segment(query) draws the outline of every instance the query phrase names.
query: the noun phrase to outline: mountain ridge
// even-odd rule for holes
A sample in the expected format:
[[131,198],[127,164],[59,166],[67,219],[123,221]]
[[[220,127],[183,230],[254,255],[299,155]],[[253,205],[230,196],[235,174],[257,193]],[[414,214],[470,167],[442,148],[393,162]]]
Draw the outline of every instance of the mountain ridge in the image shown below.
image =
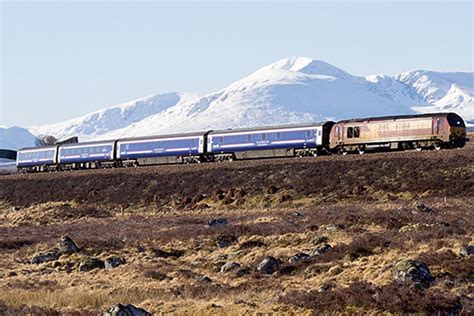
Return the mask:
[[357,76],[326,62],[305,57],[292,56],[271,63],[217,91],[203,95],[184,92],[171,92],[153,95],[105,108],[67,121],[46,125],[29,127],[28,131],[33,135],[44,134],[52,135],[60,139],[76,136],[82,141],[168,133],[189,132],[210,129],[221,129],[279,124],[298,123],[355,117],[418,113],[437,111],[454,111],[464,117],[466,121],[474,121],[474,73],[466,72],[438,72],[426,70],[413,70],[390,76],[381,74],[365,76]]

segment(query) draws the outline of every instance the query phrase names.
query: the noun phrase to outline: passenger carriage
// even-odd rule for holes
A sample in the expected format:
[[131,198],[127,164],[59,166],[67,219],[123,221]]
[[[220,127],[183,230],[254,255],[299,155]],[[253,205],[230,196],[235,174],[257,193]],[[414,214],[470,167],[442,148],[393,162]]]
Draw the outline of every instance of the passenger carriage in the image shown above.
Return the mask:
[[57,155],[58,145],[52,145],[54,146],[34,147],[28,148],[24,148],[20,149],[17,153],[17,158],[16,163],[17,167],[22,173],[31,172],[36,172],[51,171],[56,170],[57,166]]
[[206,138],[207,132],[168,135],[144,137],[121,139],[117,141],[117,160],[121,161],[122,165],[127,166],[149,165],[153,164],[201,162],[206,160],[205,156],[206,152]]
[[329,142],[329,132],[334,122],[323,123],[269,127],[224,130],[220,131],[213,131],[208,134],[208,151],[215,161],[239,159],[266,158],[273,157],[316,156],[324,151]]
[[60,169],[68,170],[73,169],[78,169],[101,168],[118,166],[115,160],[115,140],[109,140],[107,141],[100,141],[68,144],[60,145],[58,152],[58,164],[60,165]]

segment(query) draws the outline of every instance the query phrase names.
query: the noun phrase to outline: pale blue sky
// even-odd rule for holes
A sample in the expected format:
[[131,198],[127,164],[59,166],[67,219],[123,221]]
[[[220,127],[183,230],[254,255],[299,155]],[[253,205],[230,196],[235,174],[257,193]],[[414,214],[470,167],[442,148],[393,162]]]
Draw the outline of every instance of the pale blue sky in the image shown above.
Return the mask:
[[0,125],[13,125],[26,126],[57,122],[142,96],[171,91],[212,92],[251,73],[260,67],[288,56],[305,56],[326,61],[356,75],[366,75],[378,73],[393,74],[414,69],[424,69],[450,71],[473,71],[473,25],[474,5],[470,2],[447,3],[433,2],[332,2],[201,2],[101,1],[73,2],[1,1],[1,74]]

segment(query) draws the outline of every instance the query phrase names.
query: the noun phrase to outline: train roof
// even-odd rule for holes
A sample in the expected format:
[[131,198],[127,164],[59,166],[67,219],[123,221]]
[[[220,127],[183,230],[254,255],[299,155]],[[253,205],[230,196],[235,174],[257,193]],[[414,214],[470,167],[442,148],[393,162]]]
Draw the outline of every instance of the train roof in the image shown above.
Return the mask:
[[331,121],[326,121],[324,122],[307,123],[301,124],[289,124],[285,125],[267,126],[256,127],[246,128],[228,129],[224,130],[218,130],[212,131],[208,134],[219,134],[228,133],[241,132],[252,131],[273,130],[277,129],[294,128],[306,127],[321,126],[325,126],[323,125],[330,123],[334,123]]
[[208,133],[210,132],[208,131],[204,131],[200,132],[185,133],[173,134],[168,134],[156,135],[140,137],[136,137],[124,138],[118,139],[119,142],[124,141],[147,140],[150,139],[173,138],[184,137],[200,136],[203,136]]
[[107,143],[112,143],[116,141],[117,140],[101,140],[99,141],[80,142],[74,143],[69,143],[61,144],[60,146],[61,148],[68,147],[77,147],[91,145],[95,145]]
[[388,120],[404,119],[417,118],[440,117],[445,117],[449,115],[449,114],[459,116],[455,113],[451,112],[437,112],[435,113],[416,114],[408,115],[401,115],[387,116],[377,117],[359,118],[344,120],[337,121],[337,123],[341,123],[362,122],[367,121]]
[[27,147],[21,148],[16,152],[24,151],[39,150],[43,149],[45,150],[52,149],[56,149],[58,145],[56,144],[54,145],[43,146],[33,147]]

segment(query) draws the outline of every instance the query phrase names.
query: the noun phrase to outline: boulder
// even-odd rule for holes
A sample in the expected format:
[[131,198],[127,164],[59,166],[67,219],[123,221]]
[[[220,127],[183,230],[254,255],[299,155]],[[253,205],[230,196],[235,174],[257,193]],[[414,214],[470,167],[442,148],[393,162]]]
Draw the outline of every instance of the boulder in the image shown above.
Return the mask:
[[235,270],[241,266],[238,262],[227,262],[221,267],[220,272],[222,273],[226,273]]
[[62,236],[58,242],[57,244],[57,248],[64,254],[71,254],[79,251],[79,248],[71,238],[67,236]]
[[124,264],[125,264],[125,260],[123,258],[119,257],[110,257],[105,260],[104,265],[105,269],[112,269]]
[[257,270],[260,272],[264,274],[272,274],[280,269],[279,261],[275,258],[270,256],[268,256],[258,265]]
[[474,245],[468,245],[461,247],[460,251],[460,255],[463,256],[468,256],[474,253]]
[[107,310],[102,313],[102,316],[151,316],[152,314],[141,308],[136,307],[130,304],[126,305],[118,304],[114,304],[116,305],[113,305]]
[[430,213],[434,212],[434,209],[433,209],[429,207],[424,204],[417,204],[416,206],[416,210],[420,212]]
[[308,254],[312,257],[321,255],[331,250],[332,250],[332,246],[326,243],[323,243],[318,245]]
[[433,278],[428,267],[425,263],[414,260],[404,259],[395,264],[393,271],[394,277],[396,281],[413,285],[419,289],[423,289],[428,288]]
[[302,260],[310,258],[310,256],[308,254],[301,252],[296,253],[296,254],[289,258],[289,262],[292,263]]
[[295,217],[299,217],[303,216],[303,214],[297,211],[295,211],[290,214]]
[[207,226],[210,227],[220,227],[225,225],[228,224],[228,219],[224,218],[219,218],[215,219],[209,220]]
[[326,232],[330,233],[333,232],[335,232],[339,229],[334,225],[327,225],[325,226],[324,226],[323,230]]
[[61,252],[57,249],[54,248],[45,252],[41,252],[34,255],[32,259],[29,261],[33,264],[40,264],[46,262],[54,261],[58,259],[61,255]]
[[85,272],[90,271],[94,269],[104,269],[105,267],[104,262],[101,260],[97,258],[91,257],[87,258],[79,265],[79,271],[81,272]]

